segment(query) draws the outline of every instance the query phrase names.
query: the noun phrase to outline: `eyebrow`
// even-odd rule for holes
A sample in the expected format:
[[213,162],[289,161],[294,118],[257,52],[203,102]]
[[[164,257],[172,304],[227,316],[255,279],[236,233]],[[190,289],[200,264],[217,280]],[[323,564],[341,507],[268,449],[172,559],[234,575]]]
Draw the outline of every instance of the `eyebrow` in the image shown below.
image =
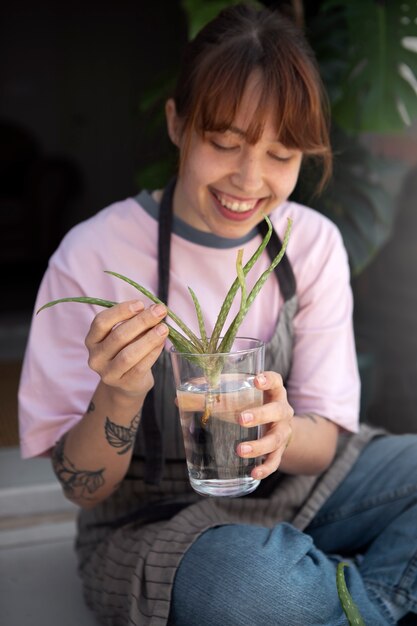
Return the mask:
[[[235,126],[231,125],[226,130],[238,135],[240,137],[246,140],[247,132]],[[284,145],[277,136],[272,142],[272,143],[276,143],[282,145]]]
[[242,137],[243,138],[245,138],[247,134],[246,132],[239,128],[234,126],[230,126],[227,130]]

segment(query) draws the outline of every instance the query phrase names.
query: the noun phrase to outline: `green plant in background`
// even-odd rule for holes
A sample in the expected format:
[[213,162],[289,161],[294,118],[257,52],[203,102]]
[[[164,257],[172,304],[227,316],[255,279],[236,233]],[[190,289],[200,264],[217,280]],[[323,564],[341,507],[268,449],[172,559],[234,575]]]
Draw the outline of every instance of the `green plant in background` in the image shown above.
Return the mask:
[[[337,224],[343,236],[353,274],[359,274],[382,247],[390,235],[395,215],[398,190],[406,171],[406,166],[391,159],[376,157],[365,146],[362,140],[364,133],[399,133],[405,130],[410,122],[417,119],[417,4],[409,2],[380,2],[376,0],[326,0],[314,3],[317,9],[305,15],[306,33],[317,56],[322,76],[330,98],[332,121],[332,145],[335,155],[335,171],[331,182],[321,197],[313,199],[314,172],[305,171],[294,194],[294,199],[311,204]],[[310,3],[304,3],[306,10]]]
[[416,78],[417,72],[417,3],[406,0],[395,2],[368,0],[326,0],[322,6],[322,15],[333,14],[341,23],[337,30],[338,34],[343,33],[343,42],[346,46],[347,55],[339,80],[339,88],[337,93],[333,92],[332,113],[334,118],[342,128],[356,134],[361,131],[390,132],[400,131],[412,120],[417,118]]
[[[332,145],[335,155],[335,172],[331,183],[318,199],[313,195],[318,173],[307,163],[292,198],[313,206],[337,224],[343,236],[353,274],[359,274],[372,259],[389,237],[395,215],[397,193],[406,168],[393,160],[376,157],[363,145],[362,136],[365,132],[381,133],[402,132],[410,122],[417,119],[417,5],[413,2],[391,2],[380,0],[317,0],[313,1],[290,0],[251,3],[260,6],[290,9],[303,28],[315,52],[330,99],[332,119]],[[236,4],[238,0],[182,0],[180,6],[186,18],[189,39],[223,8]],[[140,188],[162,187],[176,168],[175,150],[168,146],[162,156],[137,175],[137,182]],[[169,78],[163,78],[145,94],[141,104],[141,112],[155,110],[155,122],[164,127],[163,103],[171,94],[177,75],[172,71]]]
[[353,601],[346,584],[344,573],[344,567],[349,565],[345,562],[341,562],[337,565],[336,576],[336,582],[337,590],[342,607],[348,620],[350,626],[366,626],[357,607]]

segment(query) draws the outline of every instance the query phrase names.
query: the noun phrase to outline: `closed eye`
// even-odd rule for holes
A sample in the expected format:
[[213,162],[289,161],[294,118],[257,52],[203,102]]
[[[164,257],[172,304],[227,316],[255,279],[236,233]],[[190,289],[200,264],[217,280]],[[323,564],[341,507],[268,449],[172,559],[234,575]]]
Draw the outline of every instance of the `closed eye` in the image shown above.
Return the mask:
[[210,140],[210,142],[213,147],[218,150],[225,151],[230,151],[235,150],[240,147],[238,146],[226,146],[219,144],[216,142],[212,140]]
[[276,154],[270,152],[268,153],[271,158],[279,162],[289,162],[292,158],[292,156],[285,156],[287,157],[280,156]]

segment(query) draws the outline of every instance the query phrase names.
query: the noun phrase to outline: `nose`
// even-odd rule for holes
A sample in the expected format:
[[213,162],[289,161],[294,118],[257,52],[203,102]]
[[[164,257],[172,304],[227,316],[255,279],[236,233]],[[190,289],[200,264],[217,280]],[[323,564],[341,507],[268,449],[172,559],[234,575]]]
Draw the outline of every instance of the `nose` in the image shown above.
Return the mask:
[[260,156],[255,153],[252,146],[248,146],[246,150],[242,151],[239,159],[236,165],[236,168],[231,177],[232,184],[241,191],[245,192],[249,195],[252,193],[257,193],[264,185],[262,162]]

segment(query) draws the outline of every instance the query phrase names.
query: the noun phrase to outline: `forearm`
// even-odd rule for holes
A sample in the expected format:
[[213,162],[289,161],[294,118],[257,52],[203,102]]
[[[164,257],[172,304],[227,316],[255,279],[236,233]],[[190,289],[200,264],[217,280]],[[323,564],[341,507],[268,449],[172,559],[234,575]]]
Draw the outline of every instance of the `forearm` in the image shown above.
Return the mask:
[[329,466],[333,459],[336,451],[339,428],[336,424],[325,418],[312,414],[298,416],[294,416],[292,420],[292,435],[289,443],[282,457],[280,468],[284,472],[292,474],[299,474],[316,475],[322,472]]
[[52,453],[52,462],[55,473],[62,486],[66,497],[83,508],[89,508],[108,497],[117,487],[129,467],[144,398],[127,396],[110,389],[104,384],[100,383],[83,418],[57,443]]

